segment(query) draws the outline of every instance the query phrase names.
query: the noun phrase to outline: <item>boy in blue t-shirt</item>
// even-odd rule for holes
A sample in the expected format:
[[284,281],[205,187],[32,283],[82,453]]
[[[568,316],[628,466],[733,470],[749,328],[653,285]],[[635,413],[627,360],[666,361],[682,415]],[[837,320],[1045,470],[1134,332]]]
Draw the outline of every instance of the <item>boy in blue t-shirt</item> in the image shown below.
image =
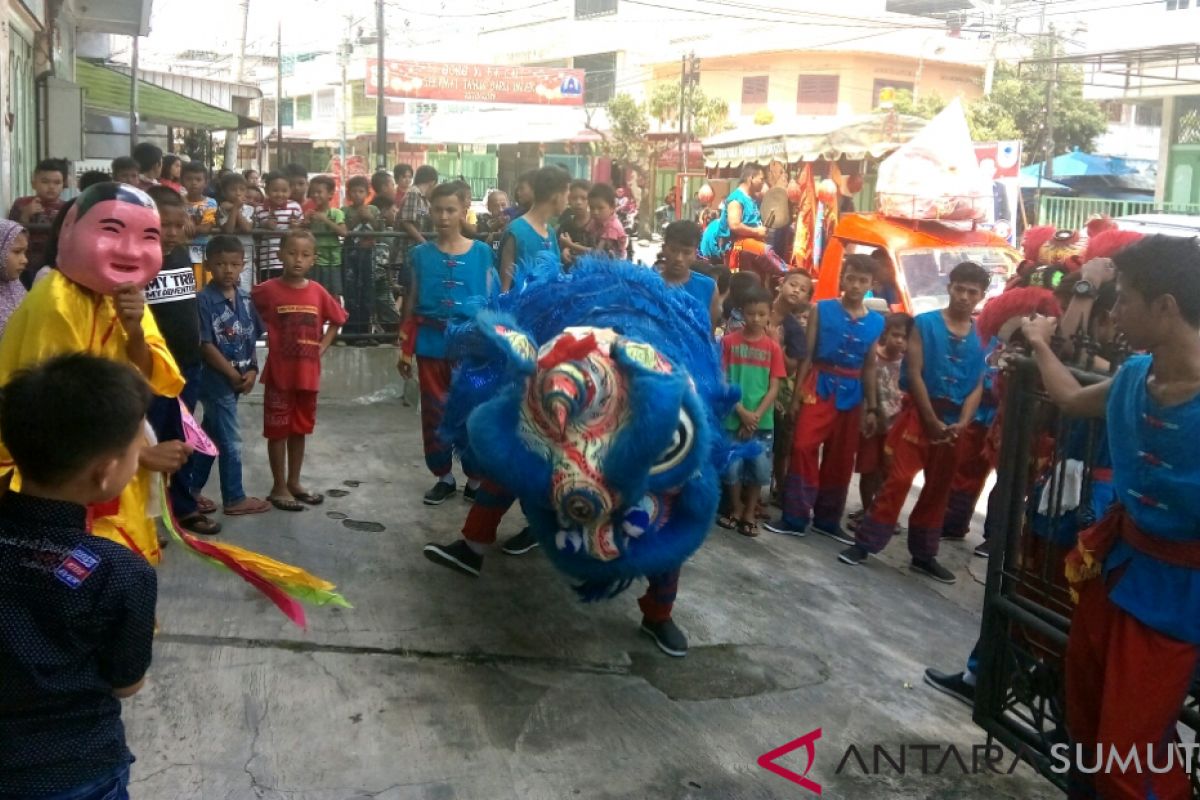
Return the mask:
[[667,285],[678,288],[695,298],[706,313],[706,323],[709,330],[714,330],[721,311],[716,282],[711,278],[694,269],[697,259],[697,247],[700,237],[699,225],[689,220],[679,220],[668,225],[663,234],[663,248],[660,274]]

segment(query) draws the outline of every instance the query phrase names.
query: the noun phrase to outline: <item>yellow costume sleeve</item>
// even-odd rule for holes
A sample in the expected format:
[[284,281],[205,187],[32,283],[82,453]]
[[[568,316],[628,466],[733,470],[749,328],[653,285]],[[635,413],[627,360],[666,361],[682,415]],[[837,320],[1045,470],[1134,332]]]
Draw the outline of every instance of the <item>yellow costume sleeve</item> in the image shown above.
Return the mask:
[[[60,271],[53,271],[49,277],[39,282],[16,309],[0,341],[0,386],[5,383],[17,372],[60,354],[84,352],[128,365],[127,335],[116,316],[111,298],[94,294],[69,280]],[[123,544],[156,564],[160,556],[154,524],[146,513],[153,476],[140,469],[120,497],[118,512],[112,515],[95,517],[92,532]],[[153,365],[148,381],[153,392],[161,396],[176,397],[185,383],[149,310],[143,316],[142,327]],[[7,449],[0,442],[0,474],[11,470],[13,465]]]

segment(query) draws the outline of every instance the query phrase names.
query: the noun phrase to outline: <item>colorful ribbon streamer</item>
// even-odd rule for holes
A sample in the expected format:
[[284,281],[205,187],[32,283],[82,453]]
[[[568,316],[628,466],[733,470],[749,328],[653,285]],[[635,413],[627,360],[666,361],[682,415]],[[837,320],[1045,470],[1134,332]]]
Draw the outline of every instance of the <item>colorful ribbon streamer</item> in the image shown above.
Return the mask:
[[287,564],[231,544],[205,541],[183,530],[175,519],[167,498],[166,477],[159,473],[157,481],[158,498],[163,511],[164,526],[174,540],[194,555],[216,567],[228,569],[259,590],[297,626],[306,630],[306,618],[303,603],[315,606],[334,605],[346,608],[353,607],[342,595],[334,591],[335,585],[311,574],[302,568]]

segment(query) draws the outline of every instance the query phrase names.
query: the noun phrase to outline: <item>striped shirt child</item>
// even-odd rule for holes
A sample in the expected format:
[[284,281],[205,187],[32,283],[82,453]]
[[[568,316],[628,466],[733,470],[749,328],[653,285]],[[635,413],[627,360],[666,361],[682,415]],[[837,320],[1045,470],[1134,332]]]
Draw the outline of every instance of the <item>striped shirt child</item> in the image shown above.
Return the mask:
[[[269,203],[256,210],[254,216],[254,228],[270,228],[268,221],[273,220],[275,229],[282,231],[290,229],[302,220],[303,214],[300,205],[290,199],[283,207],[272,208]],[[256,261],[261,281],[278,276],[282,271],[282,265],[279,255],[281,236],[262,236],[257,238]]]

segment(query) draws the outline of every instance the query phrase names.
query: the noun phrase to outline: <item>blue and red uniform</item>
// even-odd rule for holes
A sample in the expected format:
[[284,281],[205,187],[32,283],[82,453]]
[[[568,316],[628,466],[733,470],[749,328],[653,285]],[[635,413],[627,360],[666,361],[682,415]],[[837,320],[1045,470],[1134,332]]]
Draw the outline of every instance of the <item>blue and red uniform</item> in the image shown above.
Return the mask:
[[[1098,743],[1125,755],[1134,746],[1145,760],[1146,747],[1155,747],[1153,763],[1164,766],[1175,737],[1175,724],[1200,660],[1200,492],[1200,461],[1195,454],[1195,442],[1200,439],[1200,397],[1169,407],[1160,406],[1146,389],[1152,356],[1130,357],[1110,385],[1106,415],[1113,484],[1118,504],[1099,524],[1080,534],[1080,548],[1095,556],[1095,569],[1081,568],[1077,553],[1068,562],[1068,573],[1076,583],[1080,603],[1074,612],[1066,656],[1067,729],[1091,760]],[[1071,797],[1190,799],[1189,777],[1175,759],[1176,769],[1159,775],[1148,770],[1073,776]]]
[[823,529],[832,530],[840,524],[857,453],[864,389],[861,377],[865,359],[883,332],[885,319],[873,310],[858,318],[851,316],[836,298],[817,303],[818,332],[810,370],[801,391],[803,404],[796,424],[788,473],[783,490],[783,523],[796,530],[804,530],[810,520]]
[[[912,557],[924,561],[937,555],[948,499],[958,465],[959,448],[955,442],[930,443],[915,402],[906,395],[905,405],[888,435],[886,450],[892,459],[887,478],[857,531],[857,543],[872,554],[881,551],[895,533],[900,513],[916,475],[924,470],[925,480],[918,501],[909,518],[908,546]],[[922,375],[934,412],[944,424],[959,423],[964,403],[980,385],[985,366],[983,349],[973,324],[965,336],[956,336],[948,329],[942,311],[936,310],[916,316],[913,332],[920,337],[924,357]],[[907,370],[901,373],[902,387],[907,390]]]
[[992,355],[1000,345],[1000,340],[994,336],[986,347],[984,356],[986,364],[983,380],[983,392],[979,406],[971,423],[960,435],[958,444],[959,464],[951,486],[941,538],[960,539],[966,537],[977,504],[990,474],[996,467],[996,450],[989,442],[989,438],[997,442],[999,437],[989,437],[998,415],[999,401],[995,385],[999,369],[990,363]]
[[446,326],[452,320],[469,318],[498,290],[499,282],[494,269],[492,250],[483,242],[475,241],[466,253],[454,256],[441,251],[434,242],[427,242],[413,249],[408,256],[418,294],[414,314],[416,325],[415,351],[421,399],[421,419],[425,460],[430,471],[439,478],[451,472],[453,451],[438,435],[450,386],[453,364],[446,357]]

